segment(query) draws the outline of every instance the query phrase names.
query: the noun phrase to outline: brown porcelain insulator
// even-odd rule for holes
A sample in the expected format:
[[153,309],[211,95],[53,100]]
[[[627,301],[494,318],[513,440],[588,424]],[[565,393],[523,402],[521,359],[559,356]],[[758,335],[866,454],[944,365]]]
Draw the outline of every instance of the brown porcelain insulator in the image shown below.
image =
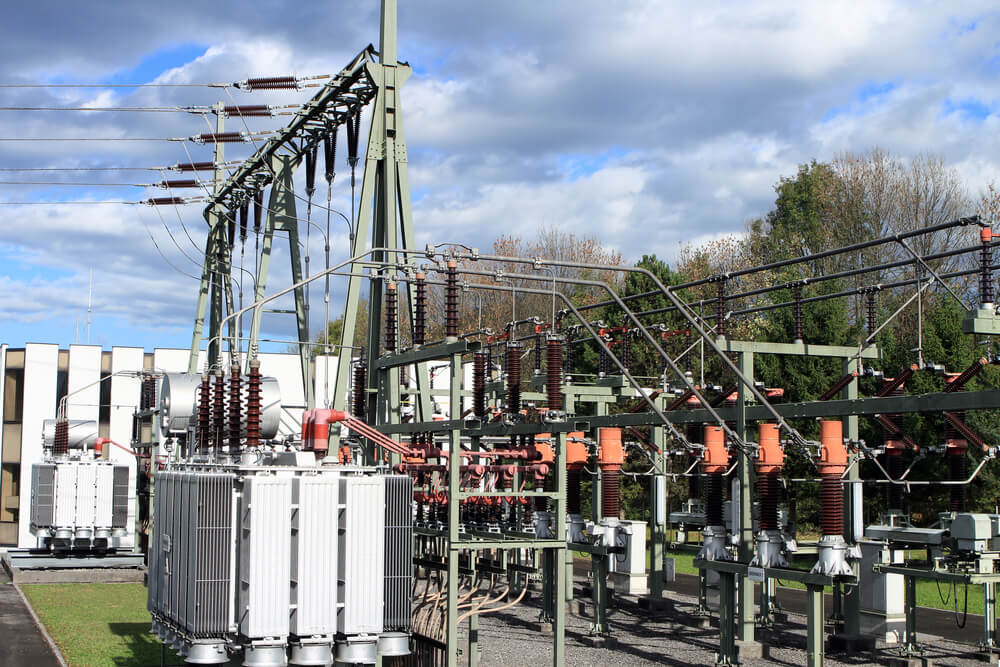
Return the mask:
[[704,479],[705,495],[705,505],[706,525],[711,526],[718,526],[723,525],[723,498],[724,480],[721,473],[711,473],[706,475]]
[[261,383],[260,364],[259,360],[255,359],[250,362],[250,369],[248,382],[247,418],[246,441],[246,447],[252,449],[260,446],[261,402]]
[[515,342],[507,344],[506,351],[506,367],[508,390],[508,401],[507,410],[510,414],[520,412],[521,406],[521,345]]
[[56,421],[52,452],[54,456],[60,456],[68,453],[68,421],[65,419],[60,419]]
[[445,301],[446,336],[450,338],[458,337],[458,296],[457,262],[450,259],[447,263],[446,278]]
[[488,360],[488,352],[482,351],[476,351],[473,356],[473,411],[475,416],[481,419],[485,417],[486,413],[486,398],[485,389]]
[[199,390],[199,416],[197,440],[198,446],[201,450],[208,449],[210,445],[211,423],[211,393],[210,380],[208,375],[204,373]]
[[226,432],[226,425],[225,402],[226,394],[225,379],[221,370],[216,373],[213,396],[212,425],[212,432],[213,446],[217,448],[221,448],[223,444]]
[[546,342],[546,373],[547,405],[550,410],[561,410],[563,406],[562,381],[562,360],[563,340],[562,336],[549,336]]
[[424,345],[426,336],[427,288],[425,274],[418,272],[415,278],[414,320],[413,335],[415,345]]
[[839,474],[823,473],[821,477],[820,503],[821,513],[820,521],[822,535],[827,536],[843,535],[843,483]]
[[391,282],[386,285],[385,302],[385,328],[384,343],[386,351],[391,353],[395,353],[397,348],[398,312],[397,289],[396,284]]
[[240,449],[242,424],[241,381],[239,364],[234,363],[231,368],[230,383],[229,404],[228,408],[229,414],[229,438],[228,442],[231,454],[238,453]]

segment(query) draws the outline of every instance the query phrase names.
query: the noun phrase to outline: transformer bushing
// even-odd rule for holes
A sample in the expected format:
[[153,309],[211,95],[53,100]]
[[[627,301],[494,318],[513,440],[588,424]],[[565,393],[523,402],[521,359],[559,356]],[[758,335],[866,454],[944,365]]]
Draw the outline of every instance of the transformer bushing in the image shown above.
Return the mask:
[[703,545],[698,554],[698,558],[711,561],[719,560],[724,561],[732,560],[732,556],[727,548],[727,532],[722,518],[723,488],[723,475],[728,465],[729,454],[725,446],[725,434],[720,426],[706,426],[704,432],[703,469],[706,475],[705,484],[706,497],[705,510],[706,521],[703,531]]
[[778,524],[778,514],[777,509],[780,486],[779,477],[785,454],[781,448],[778,426],[770,423],[762,423],[759,428],[759,446],[756,464],[758,479],[760,510],[760,530],[756,537],[756,553],[750,565],[761,567],[787,567],[787,562],[783,555],[784,540]]
[[821,491],[820,502],[822,535],[818,547],[818,560],[811,572],[829,576],[849,575],[853,574],[853,570],[847,559],[849,547],[843,537],[843,483],[841,477],[848,465],[848,454],[843,442],[843,426],[840,420],[822,420],[820,424],[821,428],[821,441],[820,460],[817,465],[821,479]]

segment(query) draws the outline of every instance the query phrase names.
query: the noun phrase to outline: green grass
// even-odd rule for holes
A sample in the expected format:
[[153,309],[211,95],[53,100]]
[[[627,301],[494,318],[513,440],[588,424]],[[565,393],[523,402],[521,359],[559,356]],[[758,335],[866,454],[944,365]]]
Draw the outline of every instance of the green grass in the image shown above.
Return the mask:
[[[22,585],[22,590],[70,667],[118,667],[160,664],[160,642],[149,632],[151,619],[146,607],[146,588],[141,584],[46,584]],[[177,664],[183,661],[168,649],[167,664]]]

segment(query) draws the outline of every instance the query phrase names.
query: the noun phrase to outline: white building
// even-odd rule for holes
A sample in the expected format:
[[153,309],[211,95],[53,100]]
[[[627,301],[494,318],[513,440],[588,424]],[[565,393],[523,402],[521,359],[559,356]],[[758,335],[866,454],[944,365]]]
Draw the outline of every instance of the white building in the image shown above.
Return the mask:
[[[29,343],[22,349],[0,344],[0,403],[2,422],[0,433],[0,546],[33,547],[36,542],[30,531],[30,473],[32,464],[42,462],[42,422],[55,417],[58,401],[67,394],[67,418],[98,421],[99,435],[128,447],[132,440],[133,416],[140,401],[140,379],[118,375],[96,385],[100,378],[120,371],[147,370],[182,372],[187,371],[189,351],[179,349],[156,349],[150,353],[136,347],[112,347],[110,351],[92,345],[71,345],[65,350],[54,344]],[[283,411],[279,435],[299,433],[304,402],[301,368],[298,354],[261,353],[261,374],[277,378],[281,387]],[[315,362],[315,393],[318,404],[323,403],[324,385],[331,393],[337,358],[318,357]],[[136,459],[116,446],[107,449],[109,458],[130,465],[130,527],[135,526]],[[134,532],[130,533],[121,546],[134,546]],[[324,381],[328,371],[331,378],[330,384]]]

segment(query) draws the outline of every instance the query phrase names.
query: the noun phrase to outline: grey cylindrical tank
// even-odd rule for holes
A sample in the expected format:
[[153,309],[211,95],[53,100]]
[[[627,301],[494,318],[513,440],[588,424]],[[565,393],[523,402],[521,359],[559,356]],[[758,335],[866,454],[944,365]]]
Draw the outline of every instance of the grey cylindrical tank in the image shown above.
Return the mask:
[[[162,377],[159,391],[161,430],[171,434],[181,434],[186,432],[189,426],[195,426],[198,418],[197,401],[202,375],[195,373],[167,373]],[[277,435],[281,416],[281,396],[279,383],[275,377],[262,377],[261,382],[261,438],[270,439]],[[248,377],[244,374],[241,378],[241,400],[244,418],[242,431],[245,435],[245,419],[248,390]],[[228,403],[229,380],[227,375],[225,382]],[[211,382],[214,388],[215,380],[214,375]]]
[[[98,423],[94,420],[70,419],[68,423],[68,449],[74,449],[93,448],[94,442],[98,436]],[[44,448],[51,449],[54,442],[56,419],[45,419],[43,423],[42,433]]]

